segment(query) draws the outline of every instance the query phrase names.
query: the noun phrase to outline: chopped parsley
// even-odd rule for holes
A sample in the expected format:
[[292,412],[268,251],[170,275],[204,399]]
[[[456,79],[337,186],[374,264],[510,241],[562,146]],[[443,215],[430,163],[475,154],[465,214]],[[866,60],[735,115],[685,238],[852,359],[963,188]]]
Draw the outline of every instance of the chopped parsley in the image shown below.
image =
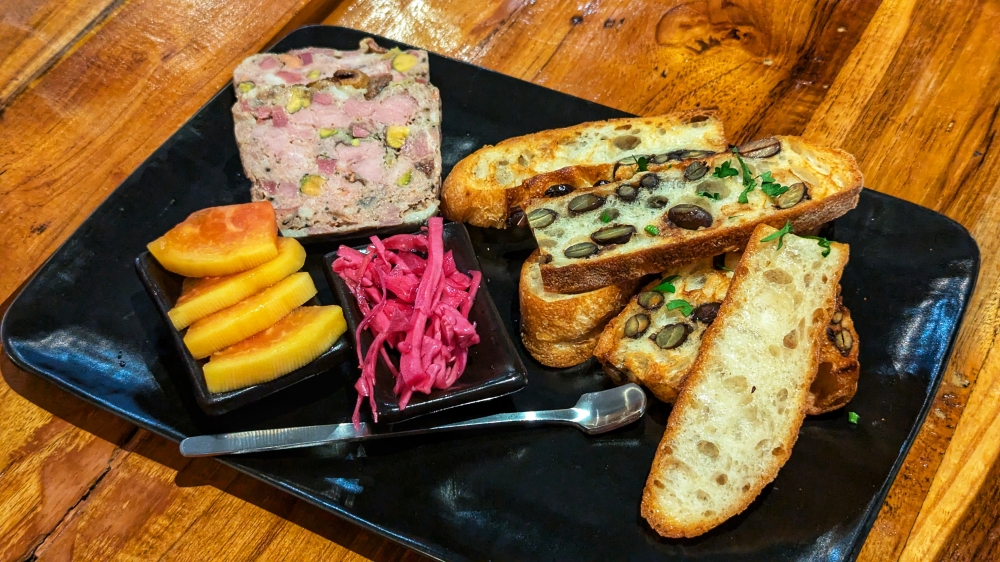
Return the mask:
[[692,305],[685,300],[681,299],[674,299],[667,303],[666,308],[668,310],[680,309],[681,313],[685,316],[689,316],[693,312],[694,308]]
[[742,204],[748,204],[748,195],[756,186],[756,181],[748,167],[740,156],[738,147],[734,147],[733,152],[736,156],[741,168],[744,188],[737,201]]
[[697,195],[718,201],[721,195],[720,193],[716,193],[705,191],[697,192]]
[[860,417],[857,413],[853,412],[848,412],[848,422],[853,425],[857,425],[860,419]]
[[736,169],[732,167],[730,161],[725,161],[721,166],[715,167],[712,176],[718,178],[724,178],[737,176],[740,173]]
[[831,251],[831,241],[823,237],[815,236],[801,236],[804,238],[816,240],[820,247],[825,248],[821,254],[823,258],[827,257]]
[[789,186],[783,186],[774,180],[770,171],[763,173],[759,178],[762,182],[761,187],[762,191],[771,197],[776,197],[784,193],[789,190]]
[[601,213],[600,219],[602,223],[609,223],[612,219],[612,215],[606,210]]
[[772,241],[776,239],[778,240],[778,249],[780,250],[783,245],[783,238],[785,235],[793,232],[791,223],[786,220],[786,224],[779,230],[765,237],[760,240],[762,242],[767,242]]
[[638,166],[638,172],[644,172],[648,170],[647,166],[648,162],[647,158],[645,156],[641,156],[637,158],[633,156]]
[[672,283],[681,276],[677,275],[673,275],[664,279],[660,284],[653,288],[654,291],[674,293],[676,289]]
[[659,234],[659,230],[656,226],[652,225],[649,225],[645,226],[644,231],[651,236],[656,236]]

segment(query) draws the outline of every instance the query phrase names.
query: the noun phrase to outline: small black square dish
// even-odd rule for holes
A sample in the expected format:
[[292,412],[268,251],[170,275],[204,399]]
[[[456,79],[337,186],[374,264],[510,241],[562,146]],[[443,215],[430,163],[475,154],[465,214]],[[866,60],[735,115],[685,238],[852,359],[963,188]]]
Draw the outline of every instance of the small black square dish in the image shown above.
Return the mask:
[[[330,349],[308,364],[292,372],[270,381],[235,390],[219,393],[209,392],[202,367],[208,360],[195,360],[183,342],[183,331],[174,330],[168,314],[180,295],[183,278],[166,270],[150,253],[144,251],[135,261],[136,270],[143,285],[154,302],[159,315],[168,327],[185,372],[190,379],[197,404],[208,414],[219,415],[256,401],[331,369],[343,362],[348,355],[350,348],[348,332],[341,336]],[[310,304],[322,304],[317,301]]]
[[[434,412],[495,398],[516,392],[527,384],[526,370],[491,298],[484,277],[469,315],[481,339],[479,343],[469,348],[468,361],[462,376],[448,389],[435,389],[429,394],[415,393],[404,409],[399,408],[398,397],[392,392],[396,380],[383,361],[379,360],[376,369],[375,402],[379,422],[394,423]],[[462,223],[448,222],[443,227],[444,250],[452,251],[457,268],[463,273],[481,269],[466,228]],[[326,268],[324,272],[343,307],[349,335],[353,337],[364,316],[346,282],[333,272],[332,265],[337,256],[336,251],[325,255]],[[371,332],[365,329],[361,335],[361,355],[366,354],[373,340]],[[362,245],[354,248],[364,252],[368,245]],[[368,409],[366,403],[361,410]]]

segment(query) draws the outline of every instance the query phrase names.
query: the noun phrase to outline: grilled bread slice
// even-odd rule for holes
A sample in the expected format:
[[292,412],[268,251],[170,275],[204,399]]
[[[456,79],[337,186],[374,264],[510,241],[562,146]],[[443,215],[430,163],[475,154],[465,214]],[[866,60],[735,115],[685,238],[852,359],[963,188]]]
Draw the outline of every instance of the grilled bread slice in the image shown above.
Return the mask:
[[606,323],[617,314],[626,304],[638,285],[637,281],[608,286],[590,292],[570,295],[546,292],[542,287],[537,250],[523,264],[520,275],[519,294],[521,317],[521,335],[524,345],[535,359],[549,367],[564,368],[583,362],[590,357]]
[[[656,397],[665,402],[673,403],[697,355],[705,330],[714,318],[714,312],[725,297],[733,272],[713,267],[713,260],[709,258],[695,261],[673,270],[645,286],[641,292],[629,302],[623,311],[606,325],[594,350],[594,356],[602,363],[605,373],[618,384],[633,382],[647,387]],[[662,331],[676,324],[681,324],[686,332],[675,341],[665,342],[660,335],[660,342],[669,347],[658,346],[657,337]],[[668,309],[668,303],[675,299],[683,299],[698,311],[685,316],[680,308]],[[735,269],[739,255],[727,254],[730,269]],[[637,332],[644,324],[647,329]]]
[[[605,373],[618,384],[634,382],[648,388],[659,399],[668,403],[674,402],[699,350],[704,332],[714,317],[711,312],[724,299],[740,254],[730,253],[712,260],[703,259],[670,271],[648,285],[605,327],[594,350],[594,356],[602,363]],[[858,360],[858,340],[849,311],[839,301],[827,330],[820,337],[820,363],[807,400],[807,415],[817,415],[843,407],[855,395],[860,367]],[[657,345],[655,337],[666,325],[683,322],[688,328],[686,338],[665,349]],[[627,335],[626,324],[637,315],[645,315],[649,320],[648,329],[642,334]],[[673,299],[683,299],[698,312],[685,317],[679,309],[669,310],[663,305]],[[652,293],[663,286],[665,280],[675,292],[663,292],[661,297]]]
[[827,257],[816,241],[789,234],[777,239],[762,241],[778,231],[762,224],[754,230],[717,317],[703,337],[702,347],[671,413],[642,495],[641,514],[660,535],[676,538],[698,536],[744,510],[773,478],[789,457],[805,414],[808,391],[818,366],[820,337],[827,328],[836,304],[838,284],[850,250],[845,244],[832,243]]
[[797,137],[772,137],[744,145],[739,154],[725,153],[701,159],[691,159],[665,170],[639,173],[630,180],[577,191],[564,196],[533,201],[524,209],[541,251],[548,261],[541,268],[545,289],[555,292],[580,292],[666,270],[693,260],[743,248],[757,224],[779,227],[790,221],[797,232],[806,231],[841,215],[856,206],[862,186],[862,176],[853,157],[842,151],[820,147]]
[[[666,161],[688,151],[710,153],[724,151],[727,147],[722,124],[713,111],[696,110],[659,116],[627,118],[585,123],[570,127],[545,131],[505,140],[497,144],[483,147],[457,163],[441,187],[441,213],[448,219],[485,227],[505,228],[508,217],[508,209],[523,205],[531,198],[541,196],[551,185],[568,183],[577,185],[583,182],[609,178],[614,171],[614,163],[623,159],[634,163],[633,157],[647,156],[651,161]],[[557,171],[567,167],[575,167],[554,176],[522,186],[526,180],[538,175]]]

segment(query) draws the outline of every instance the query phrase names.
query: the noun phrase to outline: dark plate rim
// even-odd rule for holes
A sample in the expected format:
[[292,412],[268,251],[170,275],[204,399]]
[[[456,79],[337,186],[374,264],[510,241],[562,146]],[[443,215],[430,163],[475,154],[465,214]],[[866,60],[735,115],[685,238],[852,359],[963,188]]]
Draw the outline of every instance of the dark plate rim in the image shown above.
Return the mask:
[[[865,191],[872,195],[889,199],[932,213],[967,236],[974,249],[974,275],[965,293],[955,330],[947,347],[947,359],[941,363],[923,404],[888,476],[879,490],[873,495],[851,549],[847,554],[847,559],[856,559],[896,477],[926,419],[954,350],[954,346],[963,325],[970,301],[978,281],[981,253],[977,243],[965,226],[948,216],[904,199],[865,187]],[[163,426],[136,419],[127,412],[67,383],[44,369],[34,367],[11,348],[7,322],[7,313],[21,298],[23,291],[71,241],[71,233],[17,289],[0,323],[0,344],[7,355],[17,367],[41,377],[61,389],[95,406],[119,416],[140,427],[160,436],[179,443],[185,436],[170,430]],[[446,560],[449,553],[406,536],[393,533],[370,522],[347,512],[335,505],[320,501],[262,473],[240,465],[228,457],[217,457],[218,461],[240,472],[266,483],[376,534],[437,560]],[[292,35],[302,30],[316,28],[328,28],[362,32],[387,43],[411,46],[364,31],[340,26],[314,24],[297,28],[268,45],[266,51],[275,52],[275,47]],[[434,55],[481,72],[497,75],[558,93],[563,96],[576,97],[546,87],[433,52]],[[220,96],[226,95],[232,85],[228,84],[213,95],[174,132],[182,129]],[[140,169],[155,157],[160,145],[135,168]],[[88,216],[92,215],[108,201],[107,196]],[[108,197],[126,181],[127,177],[108,193]],[[172,135],[164,143],[170,142]]]

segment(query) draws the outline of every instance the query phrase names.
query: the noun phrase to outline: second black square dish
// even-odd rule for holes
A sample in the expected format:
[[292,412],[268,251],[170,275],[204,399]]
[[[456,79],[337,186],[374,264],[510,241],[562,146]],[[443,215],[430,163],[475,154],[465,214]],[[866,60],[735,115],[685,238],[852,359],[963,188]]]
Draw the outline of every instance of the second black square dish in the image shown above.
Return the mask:
[[[429,394],[414,393],[406,407],[401,409],[398,404],[398,397],[394,394],[395,378],[381,359],[376,362],[375,403],[379,422],[394,423],[422,415],[506,395],[519,390],[527,384],[526,370],[504,326],[483,279],[468,318],[475,323],[481,341],[469,348],[465,371],[455,383],[446,389],[435,389]],[[457,269],[464,273],[481,268],[464,224],[452,222],[443,226],[444,251],[452,251]],[[353,338],[364,316],[345,281],[333,272],[332,265],[338,254],[333,252],[325,256],[327,278],[344,310],[349,336]],[[370,331],[364,330],[361,334],[361,356],[366,354],[374,339]],[[354,247],[360,251],[367,251],[366,245]]]

